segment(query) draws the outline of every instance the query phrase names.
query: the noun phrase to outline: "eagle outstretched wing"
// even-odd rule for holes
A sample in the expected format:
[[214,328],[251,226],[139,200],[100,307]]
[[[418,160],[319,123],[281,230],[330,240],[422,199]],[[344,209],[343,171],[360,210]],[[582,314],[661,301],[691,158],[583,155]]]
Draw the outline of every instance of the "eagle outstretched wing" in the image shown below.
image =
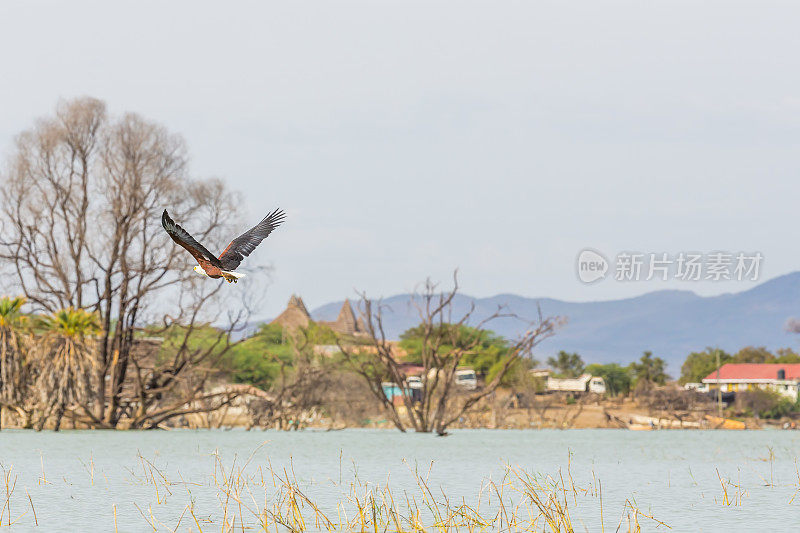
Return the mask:
[[162,225],[171,238],[178,244],[187,250],[198,262],[202,267],[204,263],[209,263],[215,267],[222,268],[220,260],[179,225],[172,220],[165,209],[162,215]]
[[270,213],[260,222],[255,226],[243,234],[233,240],[222,253],[219,257],[222,269],[228,271],[232,271],[236,269],[244,258],[250,255],[261,242],[276,228],[285,220],[285,214],[281,209],[276,209]]

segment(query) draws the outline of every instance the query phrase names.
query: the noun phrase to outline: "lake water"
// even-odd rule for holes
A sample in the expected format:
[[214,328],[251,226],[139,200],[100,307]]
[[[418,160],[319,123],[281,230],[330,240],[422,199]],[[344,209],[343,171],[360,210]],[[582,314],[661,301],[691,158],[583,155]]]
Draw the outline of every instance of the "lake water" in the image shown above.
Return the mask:
[[[738,432],[714,431],[676,431],[635,432],[620,430],[515,431],[461,430],[444,437],[379,430],[280,432],[270,431],[216,430],[153,432],[68,431],[39,433],[8,430],[0,432],[0,462],[5,480],[17,484],[9,497],[0,486],[0,500],[11,502],[12,531],[150,531],[170,531],[180,522],[177,531],[220,531],[224,504],[219,497],[218,482],[251,459],[245,470],[255,478],[263,474],[268,479],[251,500],[256,507],[270,505],[263,499],[275,491],[266,467],[278,472],[292,469],[297,482],[320,507],[336,516],[347,503],[343,488],[356,479],[363,487],[390,484],[395,494],[419,492],[412,470],[425,471],[431,492],[457,502],[488,501],[486,480],[501,481],[507,463],[541,476],[571,477],[577,487],[602,486],[603,528],[613,532],[619,524],[627,501],[678,531],[750,531],[761,528],[787,532],[800,517],[800,495],[791,501],[800,484],[796,460],[800,453],[800,432],[770,430]],[[584,494],[568,495],[575,531],[600,531],[599,497]],[[642,516],[639,521],[646,532],[667,529]],[[237,522],[247,527],[252,516],[243,510]],[[184,511],[192,500],[197,521]],[[9,521],[9,509],[4,507],[2,526]],[[724,504],[723,483],[727,488],[729,505]]]

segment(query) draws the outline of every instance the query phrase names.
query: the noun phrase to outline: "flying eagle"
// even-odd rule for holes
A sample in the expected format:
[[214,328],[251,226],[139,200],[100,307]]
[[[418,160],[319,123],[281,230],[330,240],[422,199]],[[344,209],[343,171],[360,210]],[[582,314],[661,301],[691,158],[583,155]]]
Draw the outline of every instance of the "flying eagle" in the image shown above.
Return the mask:
[[187,250],[200,264],[192,269],[197,273],[216,279],[222,277],[230,283],[235,282],[245,275],[234,271],[247,256],[277,227],[285,220],[285,214],[281,209],[276,209],[270,213],[258,224],[243,234],[231,241],[224,251],[217,257],[195,239],[185,230],[171,219],[166,209],[162,215],[162,225],[172,240]]

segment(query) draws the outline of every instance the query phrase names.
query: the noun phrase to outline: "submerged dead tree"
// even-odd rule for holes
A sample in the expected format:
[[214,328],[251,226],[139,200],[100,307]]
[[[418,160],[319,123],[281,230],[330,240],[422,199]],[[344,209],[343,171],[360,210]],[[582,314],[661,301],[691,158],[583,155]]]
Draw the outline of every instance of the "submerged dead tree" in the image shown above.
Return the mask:
[[[523,358],[530,357],[533,348],[543,340],[553,335],[561,322],[561,318],[539,316],[522,335],[513,341],[499,363],[492,379],[479,389],[468,392],[458,390],[455,383],[455,374],[467,354],[474,353],[491,333],[488,328],[491,323],[501,318],[518,318],[501,307],[485,318],[478,319],[474,302],[463,314],[455,314],[454,302],[459,290],[457,273],[454,273],[452,290],[442,291],[429,278],[412,300],[420,318],[421,365],[422,369],[420,394],[417,398],[408,382],[395,343],[387,340],[384,325],[384,306],[362,295],[361,315],[369,340],[361,344],[339,341],[339,347],[350,367],[364,379],[373,395],[385,408],[392,423],[402,431],[409,429],[419,432],[435,432],[441,436],[471,408],[482,399],[495,392],[509,371]],[[383,388],[382,382],[390,382],[400,390],[403,405],[397,406]],[[463,326],[471,326],[475,333],[463,335]]]
[[283,430],[301,430],[323,409],[329,391],[338,385],[334,381],[330,367],[326,365],[325,356],[315,353],[313,343],[307,330],[301,328],[291,334],[289,341],[292,348],[292,358],[290,363],[271,353],[265,353],[264,357],[275,363],[278,369],[278,374],[267,392],[256,396],[247,402],[247,410],[251,421],[250,425]]
[[[60,103],[54,116],[38,121],[35,127],[20,134],[2,179],[0,202],[0,266],[9,289],[23,292],[35,313],[50,313],[69,307],[95,313],[99,320],[99,337],[91,370],[93,394],[82,396],[78,410],[83,422],[95,427],[115,428],[124,420],[133,427],[152,427],[153,423],[186,409],[176,408],[202,394],[203,384],[195,382],[188,388],[184,378],[228,348],[230,330],[245,318],[242,314],[225,318],[225,298],[240,297],[243,292],[199,278],[191,270],[191,256],[177,249],[160,227],[159,216],[165,207],[201,240],[221,248],[224,243],[218,238],[232,231],[240,201],[219,181],[199,181],[188,178],[186,152],[183,139],[133,113],[117,118],[108,117],[104,102],[89,97]],[[175,348],[156,365],[142,365],[134,359],[135,334],[143,325],[160,322],[163,331],[181,330]],[[215,330],[216,339],[200,350],[190,340],[198,326],[227,321],[229,327]],[[171,408],[160,405],[169,398]]]

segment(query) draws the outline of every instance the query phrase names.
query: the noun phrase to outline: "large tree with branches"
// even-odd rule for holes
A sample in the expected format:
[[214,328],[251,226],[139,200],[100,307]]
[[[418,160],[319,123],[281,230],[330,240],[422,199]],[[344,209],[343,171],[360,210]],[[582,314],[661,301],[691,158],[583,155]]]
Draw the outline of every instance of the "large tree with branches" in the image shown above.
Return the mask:
[[[513,340],[497,365],[490,380],[475,391],[458,391],[455,382],[456,371],[467,355],[472,354],[493,334],[488,328],[495,321],[502,318],[518,318],[502,306],[486,317],[478,318],[474,302],[464,314],[454,315],[454,302],[459,290],[457,273],[454,273],[452,289],[442,291],[429,278],[411,300],[421,319],[417,330],[421,351],[422,381],[421,397],[416,396],[406,378],[403,362],[396,344],[387,339],[384,326],[384,316],[387,310],[380,301],[374,301],[362,294],[360,305],[361,316],[368,334],[366,342],[354,343],[344,339],[339,339],[339,347],[350,367],[365,380],[374,396],[385,408],[392,423],[401,431],[434,432],[440,435],[446,434],[448,428],[481,400],[495,392],[507,374],[522,358],[531,356],[533,348],[543,340],[553,335],[561,320],[557,317],[539,315],[519,338]],[[397,406],[381,384],[388,381],[399,389],[403,405]]]
[[[75,406],[75,416],[93,427],[117,427],[120,423],[134,427],[151,427],[168,416],[182,414],[204,394],[196,372],[230,345],[230,330],[244,319],[242,311],[226,316],[226,299],[242,297],[243,291],[201,278],[191,271],[191,256],[176,248],[160,227],[159,216],[166,206],[178,220],[190,221],[190,230],[200,239],[222,248],[221,235],[230,234],[241,201],[218,180],[197,180],[189,178],[184,140],[136,114],[110,117],[103,102],[90,97],[60,102],[54,116],[44,119],[17,137],[14,150],[2,176],[0,258],[7,289],[23,292],[34,312],[51,313],[70,307],[96,313],[101,325],[93,370],[93,399]],[[136,334],[144,324],[160,323],[164,329],[179,327],[183,336],[156,365],[135,360]],[[222,322],[229,326],[217,330],[218,338],[201,350],[189,342],[196,325]],[[193,370],[191,385],[186,382]]]

